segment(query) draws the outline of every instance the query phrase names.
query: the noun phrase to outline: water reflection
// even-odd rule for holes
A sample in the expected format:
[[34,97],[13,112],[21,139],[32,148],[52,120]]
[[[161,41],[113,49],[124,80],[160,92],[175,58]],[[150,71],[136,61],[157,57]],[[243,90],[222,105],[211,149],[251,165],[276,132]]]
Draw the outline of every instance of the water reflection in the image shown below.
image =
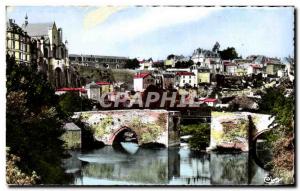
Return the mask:
[[80,185],[137,185],[141,184],[156,185],[249,185],[264,185],[264,177],[269,173],[256,165],[249,156],[248,153],[232,154],[219,154],[215,153],[207,154],[201,154],[193,152],[186,148],[176,149],[165,149],[153,150],[140,148],[134,155],[127,154],[123,152],[117,152],[112,147],[106,146],[104,148],[88,152],[74,151],[70,151],[72,157],[64,161],[67,173],[72,173],[74,177],[73,184]]

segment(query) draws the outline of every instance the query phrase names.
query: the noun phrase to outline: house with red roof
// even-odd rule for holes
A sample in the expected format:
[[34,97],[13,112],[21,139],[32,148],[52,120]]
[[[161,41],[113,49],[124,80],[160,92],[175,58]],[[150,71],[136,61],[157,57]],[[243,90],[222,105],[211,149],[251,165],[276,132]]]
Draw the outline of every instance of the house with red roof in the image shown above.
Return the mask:
[[193,87],[197,85],[197,80],[196,75],[192,72],[182,71],[175,73],[175,85],[181,87],[185,87],[183,86],[189,85]]
[[216,107],[219,102],[219,100],[215,98],[199,98],[199,101],[205,103],[209,106],[212,107]]
[[151,73],[147,72],[144,72],[140,73],[136,73],[134,77],[134,91],[139,92],[143,92],[147,87],[151,85],[155,85],[155,78]]
[[261,65],[259,64],[250,64],[250,65],[247,70],[247,74],[249,75],[253,74],[257,74],[262,73],[262,69],[263,69]]

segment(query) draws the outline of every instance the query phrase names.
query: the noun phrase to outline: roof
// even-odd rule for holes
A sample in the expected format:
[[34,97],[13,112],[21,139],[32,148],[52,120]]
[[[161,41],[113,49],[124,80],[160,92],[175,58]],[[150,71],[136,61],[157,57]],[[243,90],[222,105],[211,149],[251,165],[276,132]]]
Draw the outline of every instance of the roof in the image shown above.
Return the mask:
[[76,91],[85,92],[87,91],[83,88],[71,88],[63,87],[65,88],[60,88],[55,91]]
[[207,102],[216,102],[218,100],[214,98],[207,98],[202,101]]
[[24,25],[22,26],[23,30],[27,32],[29,36],[35,37],[38,36],[48,36],[48,30],[52,28],[54,24],[55,23],[38,23],[30,24],[30,23],[25,27]]
[[224,63],[224,66],[236,66],[236,64],[232,63]]
[[164,75],[163,73],[163,77],[166,78],[174,78],[174,74],[165,73]]
[[63,129],[70,131],[80,131],[81,130],[76,124],[72,123],[66,123],[63,127]]
[[261,69],[262,67],[260,65],[256,64],[251,64],[250,66],[257,69]]
[[117,56],[113,56],[99,55],[95,55],[79,54],[69,54],[69,57],[77,57],[92,58],[108,58],[119,59],[123,59],[128,60],[128,57]]
[[133,77],[136,78],[144,78],[152,74],[148,73],[138,73]]
[[96,82],[97,85],[111,85],[113,83],[107,82]]
[[183,76],[192,76],[196,75],[192,72],[189,72],[184,71],[180,72],[177,72],[176,75]]

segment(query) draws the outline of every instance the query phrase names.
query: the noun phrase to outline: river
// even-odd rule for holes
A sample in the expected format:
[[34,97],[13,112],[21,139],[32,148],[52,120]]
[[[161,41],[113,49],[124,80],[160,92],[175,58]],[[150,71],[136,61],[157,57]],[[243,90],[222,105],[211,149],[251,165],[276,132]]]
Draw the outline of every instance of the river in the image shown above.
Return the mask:
[[193,152],[188,147],[156,149],[158,150],[140,148],[135,154],[128,154],[114,149],[110,145],[103,148],[89,151],[70,151],[71,157],[63,161],[67,172],[73,176],[71,184],[78,185],[265,185],[264,181],[268,174],[268,172],[256,165],[247,152],[236,154],[200,153]]

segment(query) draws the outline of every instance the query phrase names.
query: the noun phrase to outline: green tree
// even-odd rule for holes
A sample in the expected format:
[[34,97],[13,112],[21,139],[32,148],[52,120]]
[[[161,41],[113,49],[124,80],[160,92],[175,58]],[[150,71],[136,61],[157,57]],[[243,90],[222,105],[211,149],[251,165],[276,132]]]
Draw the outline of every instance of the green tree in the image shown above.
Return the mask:
[[238,54],[235,49],[234,47],[229,47],[221,51],[219,51],[221,59],[224,60],[232,60],[238,58]]
[[6,70],[7,81],[6,85],[7,89],[6,120],[6,144],[10,149],[11,154],[17,155],[21,159],[17,164],[20,169],[26,174],[30,174],[34,171],[38,174],[40,178],[36,183],[51,184],[63,184],[66,180],[64,170],[61,166],[61,161],[64,156],[63,142],[60,138],[63,132],[62,126],[66,118],[63,112],[61,112],[58,102],[58,96],[54,95],[54,90],[44,78],[42,74],[39,74],[34,66],[22,64],[16,64],[13,58],[7,57],[6,63],[7,65],[7,72]]
[[283,178],[284,183],[294,183],[294,158],[295,160],[294,151],[295,147],[294,146],[295,137],[294,122],[295,102],[294,91],[288,96],[285,92],[285,88],[281,88],[286,86],[286,82],[282,82],[279,86],[275,88],[268,88],[262,97],[261,101],[259,105],[262,112],[270,114],[275,117],[273,123],[274,127],[271,134],[270,132],[267,137],[269,143],[271,141],[271,150],[273,157],[272,162],[268,165],[272,166],[272,173],[277,177]]
[[128,59],[125,64],[124,67],[125,68],[131,69],[135,69],[140,67],[139,61],[135,58],[133,59]]
[[85,98],[79,96],[77,93],[73,92],[68,92],[59,96],[59,106],[60,106],[62,111],[67,115],[71,115],[74,113],[72,112],[87,111],[92,110],[94,105],[96,105],[95,101]]

